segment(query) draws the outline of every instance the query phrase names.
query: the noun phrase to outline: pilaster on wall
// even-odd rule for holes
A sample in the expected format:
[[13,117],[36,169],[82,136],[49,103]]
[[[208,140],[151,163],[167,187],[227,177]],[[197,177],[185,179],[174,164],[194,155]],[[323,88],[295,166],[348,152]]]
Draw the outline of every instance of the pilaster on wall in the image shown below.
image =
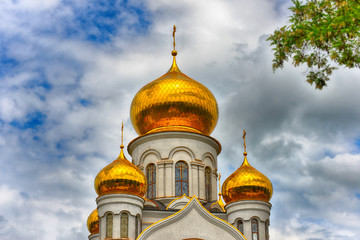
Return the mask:
[[199,179],[199,164],[194,162],[191,162],[191,170],[192,180],[193,180],[191,185],[190,192],[190,196],[194,195],[199,196],[199,183],[198,185]]
[[175,196],[175,188],[174,173],[173,168],[174,162],[170,160],[166,161],[164,161],[165,163],[165,169],[164,180],[162,181],[165,181],[165,192],[163,197],[170,196]]
[[211,186],[212,192],[212,200],[217,200],[218,198],[218,176],[217,169],[214,169],[212,173],[212,188]]
[[198,197],[201,199],[205,199],[206,198],[205,195],[205,167],[203,166],[204,167],[199,167],[199,184],[198,182],[199,189],[199,193]]
[[156,197],[165,196],[165,163],[164,161],[160,161],[156,163],[157,167],[157,171],[156,188]]

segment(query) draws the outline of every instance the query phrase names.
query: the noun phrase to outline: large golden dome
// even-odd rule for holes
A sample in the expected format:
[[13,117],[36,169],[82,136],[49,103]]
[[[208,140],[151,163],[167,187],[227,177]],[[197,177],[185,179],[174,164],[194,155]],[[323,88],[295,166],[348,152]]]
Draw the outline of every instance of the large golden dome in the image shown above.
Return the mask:
[[173,62],[169,71],[161,77],[153,81],[141,88],[135,96],[131,104],[130,115],[132,123],[137,133],[140,135],[156,132],[171,131],[187,131],[210,135],[216,125],[218,118],[218,108],[216,100],[212,93],[203,85],[182,73],[177,66],[175,57],[177,52],[173,50]]
[[244,160],[241,166],[232,174],[226,179],[222,186],[222,192],[224,200],[227,204],[238,201],[247,200],[257,200],[269,202],[272,196],[273,189],[272,184],[268,178],[263,174],[251,166],[248,162],[245,151],[244,156]]
[[146,191],[147,187],[146,177],[143,172],[125,158],[123,151],[124,146],[121,144],[121,152],[117,159],[110,164],[103,168],[96,176],[94,186],[96,191],[99,196],[110,194],[129,194],[138,196],[143,197]]
[[87,220],[87,226],[91,236],[93,234],[99,233],[99,224],[98,213],[97,209],[96,209],[92,211]]

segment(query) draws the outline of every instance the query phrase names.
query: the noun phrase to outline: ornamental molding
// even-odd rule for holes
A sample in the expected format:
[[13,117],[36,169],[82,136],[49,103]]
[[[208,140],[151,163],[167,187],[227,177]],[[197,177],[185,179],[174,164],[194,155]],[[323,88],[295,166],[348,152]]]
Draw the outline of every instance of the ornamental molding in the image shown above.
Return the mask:
[[[111,194],[107,195],[104,195],[97,198],[96,200],[98,212],[99,217],[103,217],[106,213],[110,211],[114,214],[119,214],[126,209],[133,214],[134,212],[129,210],[131,209],[135,211],[140,213],[142,211],[144,204],[145,200],[142,198],[134,195],[126,194]],[[125,209],[117,207],[118,206],[127,206],[127,208]]]
[[220,154],[221,150],[221,145],[215,138],[205,135],[197,133],[178,131],[180,132],[173,131],[169,131],[171,132],[162,132],[152,133],[140,136],[132,140],[128,145],[127,149],[128,153],[132,156],[132,154],[135,148],[142,144],[150,141],[168,139],[174,138],[187,139],[192,139],[194,140],[203,142],[210,145],[211,146],[216,150],[217,154]]

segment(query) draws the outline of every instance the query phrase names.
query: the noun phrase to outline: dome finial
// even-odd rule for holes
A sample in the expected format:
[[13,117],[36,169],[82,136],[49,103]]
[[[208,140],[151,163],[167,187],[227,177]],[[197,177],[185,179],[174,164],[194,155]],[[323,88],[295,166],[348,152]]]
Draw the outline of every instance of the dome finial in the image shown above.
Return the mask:
[[246,137],[246,132],[247,131],[243,130],[243,134],[244,144],[244,156],[246,157],[247,156],[246,147],[246,140],[245,135]]
[[121,134],[121,143],[120,147],[121,151],[118,158],[126,159],[125,158],[123,150],[124,148],[123,141],[123,135],[124,125],[122,121]]
[[124,148],[123,141],[123,133],[124,125],[122,121],[121,134],[121,144],[120,148],[124,149],[122,148]]
[[175,39],[176,27],[177,26],[173,25],[173,34],[172,32],[173,40],[173,51],[171,53],[173,57],[173,61],[172,65],[169,70],[169,72],[181,72],[178,67],[176,63],[176,60],[177,52],[175,48],[176,46]]
[[175,37],[176,27],[177,26],[173,25],[173,35],[172,33],[173,37],[173,47],[174,47],[172,52],[172,56],[174,56],[174,58],[177,54],[177,52],[175,48],[176,44],[175,43]]
[[218,182],[219,180],[219,192],[218,196],[219,194],[219,199],[220,199],[222,194],[221,193],[221,182],[220,184],[221,175],[219,171]]

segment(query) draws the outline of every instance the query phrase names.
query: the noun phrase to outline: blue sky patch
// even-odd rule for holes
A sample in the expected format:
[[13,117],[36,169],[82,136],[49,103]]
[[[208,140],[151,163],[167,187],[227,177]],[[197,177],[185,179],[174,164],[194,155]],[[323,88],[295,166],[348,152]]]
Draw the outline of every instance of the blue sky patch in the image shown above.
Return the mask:
[[12,120],[14,121],[10,122],[10,125],[14,127],[22,130],[27,129],[35,129],[42,125],[45,121],[46,119],[46,115],[40,112],[34,112],[29,114],[28,114],[25,119],[25,122],[22,122],[18,120]]
[[358,148],[359,151],[360,149],[360,138],[357,138],[355,141],[355,143]]
[[42,139],[38,136],[33,136],[33,140],[36,141],[40,141]]
[[20,192],[20,195],[23,199],[28,200],[29,198],[29,197],[28,193],[24,192]]
[[30,88],[30,89],[34,88],[39,87],[43,88],[47,90],[51,90],[53,88],[52,84],[51,84],[45,79],[32,79],[34,80],[27,81],[25,85],[26,88]]
[[[8,57],[7,51],[5,47],[7,43],[3,41],[0,40],[0,45],[2,45],[2,47],[0,47],[0,76],[4,76],[5,75],[10,71],[19,65],[19,61],[16,60],[16,59],[9,56]],[[0,38],[4,36],[0,35]]]
[[324,151],[324,155],[328,157],[333,158],[335,157],[335,154],[331,151],[328,149]]
[[86,99],[80,99],[80,101],[79,101],[82,106],[86,107],[92,105],[91,101]]
[[[150,23],[149,17],[146,11],[145,3],[140,3],[135,5],[130,1],[94,1],[90,1],[85,8],[72,6],[73,2],[66,3],[69,7],[73,8],[75,19],[64,19],[62,22],[63,26],[60,26],[61,31],[66,37],[73,38],[84,38],[89,41],[94,42],[102,43],[110,41],[115,36],[119,34],[119,29],[124,28],[130,29],[138,34],[142,34],[146,33]],[[52,30],[47,29],[42,33],[49,34]]]

